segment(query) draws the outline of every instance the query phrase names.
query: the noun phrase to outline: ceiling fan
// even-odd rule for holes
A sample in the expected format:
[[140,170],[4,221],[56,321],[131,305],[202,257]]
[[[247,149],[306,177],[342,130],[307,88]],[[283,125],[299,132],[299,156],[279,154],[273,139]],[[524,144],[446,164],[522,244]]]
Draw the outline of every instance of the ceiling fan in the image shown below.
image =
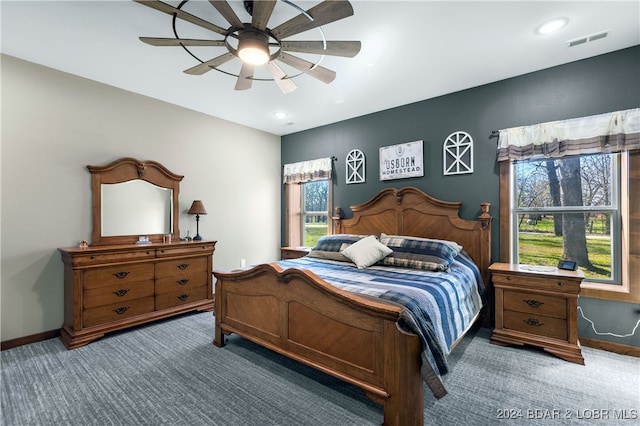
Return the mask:
[[[191,75],[201,75],[213,69],[237,77],[235,90],[245,90],[251,88],[253,81],[258,80],[274,81],[283,93],[289,93],[298,88],[291,78],[304,74],[309,75],[329,85],[336,77],[336,72],[319,65],[325,55],[353,58],[359,53],[361,46],[360,41],[326,41],[321,26],[349,17],[354,13],[352,5],[346,0],[325,0],[305,11],[288,0],[260,0],[243,2],[243,8],[250,17],[251,22],[243,22],[236,12],[226,0],[209,0],[210,5],[230,24],[229,28],[223,28],[205,19],[184,11],[183,6],[190,0],[184,0],[176,7],[157,0],[133,0],[136,2],[173,16],[173,31],[176,38],[139,37],[140,40],[153,46],[180,46],[201,63],[183,71]],[[183,38],[179,37],[176,27],[177,18],[215,33],[219,39]],[[299,14],[274,27],[269,27],[268,23],[278,1],[295,9]],[[208,60],[202,60],[191,52],[190,47],[225,47],[227,52]],[[313,29],[319,30],[322,40],[317,41],[290,41],[285,39]],[[235,58],[241,59],[241,68],[237,74],[224,70],[220,67]],[[313,63],[287,52],[318,55],[319,59]],[[258,67],[264,67],[272,78],[259,78],[253,76]],[[277,62],[287,65],[300,72],[289,76]]]

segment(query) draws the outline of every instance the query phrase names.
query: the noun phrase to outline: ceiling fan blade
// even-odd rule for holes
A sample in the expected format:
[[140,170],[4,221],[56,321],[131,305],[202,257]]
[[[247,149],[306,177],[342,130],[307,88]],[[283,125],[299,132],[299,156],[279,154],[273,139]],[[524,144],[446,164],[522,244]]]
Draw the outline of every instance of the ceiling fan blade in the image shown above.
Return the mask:
[[[283,23],[271,31],[279,41],[290,36],[348,17],[354,14],[353,8],[349,1],[345,0],[326,0],[307,10],[306,14],[303,13]],[[305,14],[311,15],[311,21]]]
[[133,0],[136,2],[173,16],[174,14],[179,18],[193,24],[212,31],[222,35],[226,35],[226,30],[212,23],[169,5],[158,0]]
[[230,6],[227,1],[223,0],[208,0],[213,6],[233,27],[240,28],[245,28],[242,22],[237,15]]
[[281,52],[277,59],[327,84],[331,83],[336,78],[336,72],[318,65],[314,67],[314,64],[310,62],[294,56]]
[[361,41],[326,41],[326,49],[322,41],[281,41],[281,50],[286,51],[328,55],[332,56],[353,57],[357,55],[361,48]]
[[253,80],[254,70],[254,66],[249,64],[243,63],[242,67],[235,86],[235,90],[246,90],[251,88]]
[[253,1],[252,20],[252,26],[260,30],[264,31],[266,28],[271,15],[277,1],[265,0]]
[[162,38],[148,37],[138,37],[143,42],[153,46],[178,46],[182,45],[187,46],[225,46],[225,42],[222,40],[212,40],[190,39]]
[[224,54],[208,61],[202,63],[186,70],[184,72],[191,75],[201,75],[209,71],[214,67],[219,66],[229,61],[236,57],[232,54],[228,52]]
[[281,90],[285,94],[289,93],[297,89],[296,85],[291,79],[287,78],[286,73],[273,61],[269,61],[265,66],[265,67],[273,77],[275,82]]

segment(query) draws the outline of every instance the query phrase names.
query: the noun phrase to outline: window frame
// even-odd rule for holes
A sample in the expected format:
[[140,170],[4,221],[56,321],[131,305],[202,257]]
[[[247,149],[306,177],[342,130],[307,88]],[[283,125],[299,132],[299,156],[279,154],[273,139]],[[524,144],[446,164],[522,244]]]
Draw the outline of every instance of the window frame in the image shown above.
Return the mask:
[[[640,275],[640,200],[631,200],[630,195],[633,191],[640,194],[640,151],[622,152],[619,159],[620,182],[619,186],[621,243],[620,251],[621,271],[621,285],[589,281],[586,277],[581,286],[581,296],[593,298],[634,303],[640,303],[640,280],[631,281],[630,277]],[[515,191],[512,170],[513,166],[512,161],[500,161],[499,167],[500,235],[500,261],[512,263],[513,259],[515,239],[512,216]]]
[[[510,172],[511,176],[510,216],[511,230],[518,232],[519,214],[561,214],[605,212],[611,214],[611,243],[612,247],[611,254],[611,277],[607,279],[597,279],[589,278],[590,282],[608,285],[622,285],[622,257],[621,224],[623,216],[620,196],[621,188],[621,161],[622,154],[613,154],[611,158],[612,182],[611,202],[609,206],[580,206],[558,207],[517,207],[517,177],[514,171],[519,163],[540,161],[544,158],[536,158],[515,162],[510,162],[511,168]],[[511,259],[519,258],[519,239],[514,235],[511,242]],[[604,155],[602,154],[589,154],[593,155]]]
[[[285,240],[288,247],[304,247],[304,234],[303,229],[304,225],[303,198],[303,187],[304,183],[292,183],[290,184],[285,184]],[[333,206],[333,179],[321,179],[328,181],[328,208],[327,212],[328,232],[329,235],[334,233],[332,216]]]
[[[326,215],[327,223],[327,234],[331,233],[332,224],[331,223],[331,210],[330,206],[331,196],[331,179],[322,179],[320,180],[316,180],[305,182],[300,184],[301,195],[300,200],[301,205],[300,210],[301,217],[300,222],[300,246],[307,247],[304,243],[306,239],[305,231],[306,227],[306,216],[322,216]],[[327,211],[306,211],[304,206],[305,204],[305,185],[315,183],[317,182],[327,182]]]

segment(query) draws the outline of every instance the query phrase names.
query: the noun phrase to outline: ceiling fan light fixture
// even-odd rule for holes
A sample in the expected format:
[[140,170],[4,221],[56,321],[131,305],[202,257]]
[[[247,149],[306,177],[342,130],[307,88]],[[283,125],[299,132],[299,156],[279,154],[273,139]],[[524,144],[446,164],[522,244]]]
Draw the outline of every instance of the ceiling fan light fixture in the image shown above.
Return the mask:
[[270,59],[270,53],[268,45],[268,36],[263,33],[251,30],[246,30],[239,33],[238,56],[243,62],[251,65],[258,66],[265,65]]

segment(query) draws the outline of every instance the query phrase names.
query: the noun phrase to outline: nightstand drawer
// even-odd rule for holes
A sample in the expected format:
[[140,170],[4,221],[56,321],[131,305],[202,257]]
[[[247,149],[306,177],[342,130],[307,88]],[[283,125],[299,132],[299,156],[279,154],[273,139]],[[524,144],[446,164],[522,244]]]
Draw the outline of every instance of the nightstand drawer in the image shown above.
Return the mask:
[[306,256],[310,250],[309,248],[301,247],[281,247],[281,259],[284,260],[291,259],[295,259]]
[[541,315],[562,319],[566,319],[567,307],[567,302],[566,298],[548,296],[540,294],[520,292],[516,291],[504,290],[503,294],[504,296],[503,305],[505,310]]
[[508,274],[493,274],[493,281],[495,286],[501,286],[520,287],[527,290],[542,290],[578,294],[580,290],[580,281],[576,281],[575,279],[565,279],[562,277],[544,277]]
[[567,340],[567,324],[566,320],[538,315],[534,315],[527,313],[509,311],[505,310],[503,317],[504,328],[547,337],[563,340]]

